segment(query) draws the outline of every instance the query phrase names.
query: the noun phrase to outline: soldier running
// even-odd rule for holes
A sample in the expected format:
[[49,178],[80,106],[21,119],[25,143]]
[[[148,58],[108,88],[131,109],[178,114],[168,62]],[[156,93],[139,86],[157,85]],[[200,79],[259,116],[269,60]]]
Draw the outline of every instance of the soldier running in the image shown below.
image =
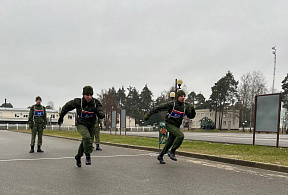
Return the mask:
[[[168,155],[172,160],[177,161],[175,154],[176,150],[181,146],[182,142],[184,139],[184,134],[180,131],[180,127],[182,123],[182,121],[185,115],[189,118],[192,119],[194,118],[196,113],[194,107],[194,106],[184,102],[185,96],[185,92],[181,90],[179,90],[176,94],[176,98],[175,102],[170,102],[162,104],[156,107],[145,115],[143,119],[147,121],[150,117],[152,115],[161,111],[168,111],[165,120],[166,124],[166,128],[169,133],[169,137],[166,144],[157,158],[161,164],[165,164],[164,160],[163,159],[164,154],[168,153]],[[167,151],[171,148],[170,152],[169,152]]]
[[86,158],[86,165],[91,165],[91,158],[90,154],[93,151],[92,138],[91,136],[95,129],[96,118],[103,119],[105,115],[102,110],[102,105],[99,100],[93,98],[93,88],[90,86],[85,86],[83,89],[83,98],[76,98],[66,103],[62,108],[58,122],[59,126],[63,123],[63,119],[66,114],[70,111],[76,108],[76,116],[77,114],[76,125],[77,131],[81,134],[82,140],[79,146],[77,155],[75,157],[77,166],[81,168],[81,158],[85,152]]

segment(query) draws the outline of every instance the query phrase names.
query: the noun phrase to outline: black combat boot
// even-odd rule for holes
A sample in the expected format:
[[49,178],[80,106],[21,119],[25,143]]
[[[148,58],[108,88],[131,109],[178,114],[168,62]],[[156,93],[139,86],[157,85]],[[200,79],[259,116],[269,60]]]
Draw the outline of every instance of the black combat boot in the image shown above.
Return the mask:
[[86,165],[91,165],[91,158],[90,154],[86,154]]
[[158,161],[159,159],[160,164],[166,164],[163,159],[163,154],[159,154],[157,157]]
[[38,147],[37,152],[43,153],[45,151],[41,150],[41,146],[39,144]]
[[102,148],[100,148],[99,144],[96,144],[96,150],[101,151],[102,151]]
[[34,146],[35,145],[31,146],[31,148],[29,152],[30,153],[34,153]]
[[78,155],[78,153],[75,157],[76,161],[76,165],[79,167],[81,167],[82,163],[81,165],[81,156]]
[[175,156],[175,151],[172,151],[172,150],[168,152],[168,156],[169,156],[171,160],[177,161],[176,157]]

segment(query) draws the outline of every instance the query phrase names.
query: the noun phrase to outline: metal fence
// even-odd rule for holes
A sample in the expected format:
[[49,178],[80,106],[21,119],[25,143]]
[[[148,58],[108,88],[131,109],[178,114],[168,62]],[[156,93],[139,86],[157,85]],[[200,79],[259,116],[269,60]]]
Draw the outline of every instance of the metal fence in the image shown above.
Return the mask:
[[[28,124],[12,124],[6,123],[8,124],[0,124],[0,130],[25,129],[29,129],[29,128]],[[158,129],[157,127],[147,126],[139,126],[135,127],[126,127],[126,131],[142,132],[157,131]],[[48,130],[61,130],[76,131],[76,127],[74,125],[72,126],[66,126],[60,125],[62,126],[56,125],[47,125],[46,128]],[[110,128],[106,129],[101,129],[103,130],[110,131]],[[116,131],[120,131],[120,130],[120,128],[116,128]],[[124,130],[125,129],[121,129],[123,132]]]
[[[126,127],[126,132],[127,131],[139,132],[143,131],[142,132],[144,131],[145,132],[157,131],[158,129],[158,127],[146,126],[139,126],[137,127]],[[104,131],[110,131],[110,126],[109,128],[101,129]],[[116,129],[116,131],[120,131],[120,129],[118,126]],[[121,131],[124,131],[125,129],[123,128],[122,127]]]
[[[18,129],[29,129],[29,128],[28,124],[10,124],[6,123],[8,124],[0,124],[0,130],[10,130],[8,129],[12,130],[13,128],[13,130]],[[74,126],[64,126],[54,125],[50,125],[48,126],[47,124],[46,129],[49,130],[61,130],[76,131],[76,127]]]

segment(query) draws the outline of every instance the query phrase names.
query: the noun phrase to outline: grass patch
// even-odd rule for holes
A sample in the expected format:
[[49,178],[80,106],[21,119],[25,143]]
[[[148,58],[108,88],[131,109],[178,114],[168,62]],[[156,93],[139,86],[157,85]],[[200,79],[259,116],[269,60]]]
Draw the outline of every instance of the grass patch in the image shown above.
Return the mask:
[[[214,143],[202,141],[196,141],[188,140],[184,141],[179,150],[180,151],[190,152],[195,153],[212,155],[231,158],[243,160],[255,161],[260,162],[269,163],[288,166],[288,148],[279,148],[267,146],[239,145],[241,144],[230,144]],[[143,146],[152,147],[158,148],[158,139],[156,138],[141,137],[135,136],[113,135],[105,134],[101,134],[100,137],[102,142],[109,142],[123,144]],[[74,131],[44,130],[44,135],[50,135],[81,139],[81,135],[77,132]],[[30,132],[30,130],[20,130],[26,132]]]

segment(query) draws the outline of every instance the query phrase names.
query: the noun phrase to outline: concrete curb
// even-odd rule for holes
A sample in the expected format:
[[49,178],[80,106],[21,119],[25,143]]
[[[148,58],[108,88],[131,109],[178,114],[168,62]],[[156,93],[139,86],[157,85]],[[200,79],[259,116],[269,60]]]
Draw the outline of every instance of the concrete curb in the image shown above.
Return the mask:
[[[288,166],[277,165],[273,164],[257,162],[253,161],[240,160],[231,158],[228,158],[210,155],[193,153],[180,151],[177,151],[177,155],[194,158],[202,159],[220,162],[238,165],[257,168],[275,171],[281,172],[288,173]],[[159,152],[159,149],[150,147],[131,145],[114,143],[106,142],[101,142],[101,144],[119,147],[135,149],[144,150],[155,152]],[[43,136],[54,137],[64,139],[79,141],[81,141],[81,139],[75,138],[70,138],[58,136],[50,135],[45,135]],[[26,133],[30,134],[29,132],[25,132],[14,130],[12,131]]]

